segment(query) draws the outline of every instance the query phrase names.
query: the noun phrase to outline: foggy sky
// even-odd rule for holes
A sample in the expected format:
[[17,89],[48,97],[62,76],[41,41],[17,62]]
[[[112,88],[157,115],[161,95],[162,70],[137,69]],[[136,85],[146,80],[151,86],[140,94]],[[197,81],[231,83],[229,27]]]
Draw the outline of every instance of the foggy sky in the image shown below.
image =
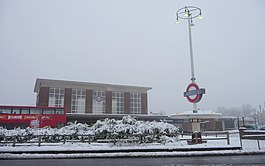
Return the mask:
[[201,7],[204,20],[194,20],[195,25],[192,29],[192,35],[196,80],[199,86],[206,89],[206,94],[198,105],[200,109],[215,109],[220,106],[229,107],[239,107],[245,104],[250,104],[256,109],[265,103],[265,2],[258,0],[224,0],[220,1],[214,0],[166,0],[77,0],[73,1],[67,0],[47,0],[43,1],[35,0],[0,0],[0,7],[0,105],[35,105],[36,95],[33,91],[36,78],[42,78],[101,83],[108,83],[126,85],[149,86],[154,88],[148,92],[148,100],[149,112],[160,112],[171,114],[192,109],[192,105],[183,97],[183,93],[190,82],[190,68],[188,30],[187,22],[182,19],[180,24],[176,25],[176,11],[180,8],[191,5]]

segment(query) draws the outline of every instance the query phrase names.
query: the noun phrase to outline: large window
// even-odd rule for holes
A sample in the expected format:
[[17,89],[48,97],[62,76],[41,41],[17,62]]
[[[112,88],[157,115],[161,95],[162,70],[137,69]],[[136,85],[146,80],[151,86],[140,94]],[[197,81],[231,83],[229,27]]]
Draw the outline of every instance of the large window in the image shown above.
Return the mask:
[[124,114],[124,93],[122,92],[112,92],[112,113],[115,114]]
[[104,91],[93,91],[93,113],[96,114],[103,114],[107,111],[105,109],[106,101],[106,92]]
[[29,108],[22,108],[21,110],[21,114],[29,114]]
[[141,114],[141,94],[139,93],[130,93],[130,113],[133,114]]
[[71,113],[85,113],[85,106],[86,94],[86,90],[78,89],[72,89],[72,96],[71,109]]
[[64,89],[58,88],[50,88],[49,91],[49,106],[63,107],[64,105]]
[[20,108],[13,108],[12,110],[12,114],[20,114]]
[[0,108],[0,114],[11,114],[11,108]]
[[30,114],[42,114],[42,109],[40,108],[30,108]]
[[43,114],[54,114],[55,110],[54,112],[54,109],[50,108],[47,108],[43,109]]

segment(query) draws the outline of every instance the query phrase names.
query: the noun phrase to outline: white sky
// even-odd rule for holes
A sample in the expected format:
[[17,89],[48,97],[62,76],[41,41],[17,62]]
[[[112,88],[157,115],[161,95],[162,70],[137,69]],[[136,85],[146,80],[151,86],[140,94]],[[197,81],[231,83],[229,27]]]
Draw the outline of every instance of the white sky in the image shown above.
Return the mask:
[[36,78],[59,79],[77,81],[147,86],[154,87],[149,92],[149,111],[170,114],[192,109],[192,105],[183,97],[183,93],[190,82],[190,66],[188,32],[187,21],[182,21],[180,25],[175,24],[177,10],[187,5],[193,5],[201,8],[204,18],[203,20],[194,20],[195,25],[192,30],[193,44],[194,48],[195,74],[199,86],[206,88],[206,93],[199,105],[199,109],[215,109],[220,106],[231,107],[238,107],[244,104],[250,104],[257,109],[259,105],[263,105],[265,101],[265,18],[265,1],[255,0],[225,0],[221,1],[213,0],[184,0],[180,1],[174,0],[87,0],[59,0],[55,1],[51,0],[42,1],[38,0],[0,0],[0,7],[0,104],[30,105],[35,104],[36,97],[33,91]]

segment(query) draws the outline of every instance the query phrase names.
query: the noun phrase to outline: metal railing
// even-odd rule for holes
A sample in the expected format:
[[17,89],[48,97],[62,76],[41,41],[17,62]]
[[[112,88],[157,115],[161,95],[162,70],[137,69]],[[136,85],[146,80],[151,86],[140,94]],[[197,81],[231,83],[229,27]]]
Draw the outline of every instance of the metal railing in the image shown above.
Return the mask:
[[[206,132],[201,132],[202,140],[206,140],[204,141],[211,140],[227,140],[227,145],[230,145],[230,133],[227,131],[204,131]],[[188,139],[183,138],[185,136],[192,136],[192,133],[182,133],[180,134],[182,138],[180,138],[180,140],[187,140],[187,141],[191,140],[190,138]]]
[[[13,147],[17,145],[26,144],[31,144],[40,146],[44,143],[48,144],[51,143],[61,143],[65,144],[66,142],[87,143],[89,144],[94,143],[113,143],[114,145],[121,142],[126,143],[147,143],[158,142],[163,143],[163,139],[159,139],[163,136],[172,137],[170,138],[181,136],[178,140],[187,141],[192,141],[192,137],[190,138],[183,138],[184,134],[174,133],[176,134],[109,134],[87,135],[51,135],[37,135],[15,136],[0,136],[0,145],[4,146],[8,144],[8,145],[12,144]],[[227,144],[230,145],[230,136],[228,131],[206,131],[208,132],[203,132],[201,133],[202,137],[202,140],[226,140]],[[188,135],[191,136],[191,134]]]
[[252,130],[247,130],[243,128],[241,128],[240,130],[239,128],[240,144],[242,148],[243,145],[242,140],[256,140],[257,142],[258,147],[259,151],[261,149],[260,142],[260,141],[265,140],[265,133],[264,131]]
[[97,142],[100,143],[113,143],[114,145],[119,142],[127,142],[142,143],[161,142],[162,144],[161,136],[176,137],[179,135],[177,134],[102,134],[100,135],[44,135],[22,136],[0,136],[0,144],[3,146],[8,144],[12,144],[13,148],[14,147],[19,144],[36,144],[39,146],[44,143],[61,143],[65,144],[67,142],[72,142],[89,143],[88,144]]

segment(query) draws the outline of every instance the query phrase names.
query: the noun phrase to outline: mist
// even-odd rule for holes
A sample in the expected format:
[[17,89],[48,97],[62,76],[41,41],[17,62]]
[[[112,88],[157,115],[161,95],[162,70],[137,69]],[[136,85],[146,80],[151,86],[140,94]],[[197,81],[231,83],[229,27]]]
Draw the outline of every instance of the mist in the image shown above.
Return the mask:
[[0,86],[0,105],[35,105],[36,95],[33,91],[36,78],[41,78],[88,82],[151,87],[154,88],[148,92],[148,102],[149,112],[172,114],[192,109],[192,104],[182,95],[191,80],[190,69],[188,27],[186,20],[180,20],[180,24],[176,24],[176,11],[185,6],[196,6],[202,9],[203,20],[194,20],[195,26],[192,27],[192,39],[193,45],[196,81],[200,87],[205,88],[206,92],[198,106],[202,110],[214,110],[220,107],[239,107],[248,104],[257,109],[265,102],[265,69],[264,65],[265,59],[265,2],[257,0],[212,1],[212,0],[169,1],[149,0],[142,1],[104,0],[99,1],[85,0],[72,1],[68,0],[47,1],[23,0],[1,0],[0,5],[0,73],[1,77]]

